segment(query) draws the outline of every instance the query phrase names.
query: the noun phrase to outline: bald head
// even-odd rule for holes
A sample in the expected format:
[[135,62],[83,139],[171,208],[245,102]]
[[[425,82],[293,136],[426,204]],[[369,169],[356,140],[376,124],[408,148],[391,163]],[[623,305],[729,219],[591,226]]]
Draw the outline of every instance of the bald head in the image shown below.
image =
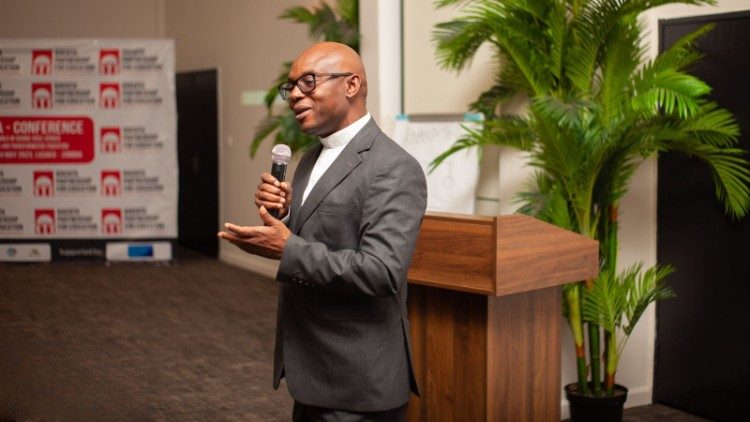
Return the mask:
[[349,72],[358,75],[361,81],[361,86],[356,95],[364,101],[367,94],[367,80],[364,65],[358,53],[350,47],[344,44],[335,42],[320,42],[310,47],[301,53],[294,63],[303,62],[315,62],[319,68],[315,71],[328,73]]
[[367,113],[366,106],[367,86],[365,69],[360,56],[352,49],[344,44],[332,42],[320,42],[302,52],[292,64],[288,79],[291,83],[304,75],[315,74],[315,87],[311,92],[303,93],[299,88],[292,88],[289,99],[289,106],[294,112],[302,131],[312,135],[327,136],[349,125]]

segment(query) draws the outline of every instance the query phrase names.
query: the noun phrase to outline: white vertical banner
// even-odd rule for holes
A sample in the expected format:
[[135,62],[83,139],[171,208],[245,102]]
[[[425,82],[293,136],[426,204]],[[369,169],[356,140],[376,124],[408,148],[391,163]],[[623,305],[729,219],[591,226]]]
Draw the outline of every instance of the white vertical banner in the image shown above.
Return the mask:
[[173,40],[57,39],[0,39],[0,239],[168,239],[177,237],[177,186],[176,113],[174,73],[174,44]]
[[447,158],[432,173],[428,173],[429,164],[437,157],[448,149],[457,141],[466,134],[466,127],[479,129],[481,124],[481,115],[469,114],[457,117],[447,116],[416,116],[398,115],[393,138],[420,163],[426,175],[428,188],[427,211],[473,214],[474,210],[477,182],[479,175],[479,161],[478,148],[474,147],[461,150]]

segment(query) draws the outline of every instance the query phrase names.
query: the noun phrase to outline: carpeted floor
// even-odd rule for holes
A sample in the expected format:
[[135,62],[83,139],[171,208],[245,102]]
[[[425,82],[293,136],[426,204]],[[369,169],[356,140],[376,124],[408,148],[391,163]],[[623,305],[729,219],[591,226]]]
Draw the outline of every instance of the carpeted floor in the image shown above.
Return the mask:
[[193,253],[184,254],[175,265],[165,266],[151,264],[106,266],[98,265],[18,265],[0,266],[0,420],[41,421],[230,420],[255,421],[289,421],[292,402],[284,385],[277,391],[272,390],[272,361],[277,287],[274,282]]
[[[292,401],[283,385],[277,392],[272,389],[271,382],[276,300],[275,282],[188,251],[180,251],[178,261],[172,265],[129,264],[0,265],[0,421],[290,421]],[[697,422],[703,419],[656,404],[625,410],[625,421],[670,421]]]

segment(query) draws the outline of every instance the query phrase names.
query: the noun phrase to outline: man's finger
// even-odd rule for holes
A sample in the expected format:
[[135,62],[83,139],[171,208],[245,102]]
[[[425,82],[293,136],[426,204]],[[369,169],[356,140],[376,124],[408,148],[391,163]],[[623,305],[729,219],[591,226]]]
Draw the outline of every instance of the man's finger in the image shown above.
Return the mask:
[[283,204],[271,202],[268,202],[257,200],[256,199],[255,204],[259,209],[262,205],[263,206],[267,209],[279,209],[283,208]]
[[276,178],[269,173],[265,172],[261,175],[261,179],[265,182],[275,186],[278,187],[280,184]]
[[257,186],[257,191],[260,192],[268,192],[268,193],[280,196],[285,196],[286,194],[282,189],[273,185],[269,183],[262,183]]
[[283,192],[287,195],[291,195],[292,191],[291,185],[287,182],[281,182],[279,186]]
[[254,227],[246,227],[240,226],[230,223],[225,223],[224,227],[231,232],[241,237],[250,237],[255,235]]
[[274,226],[279,220],[270,215],[265,206],[261,206],[259,209],[259,214],[265,226]]
[[222,239],[230,241],[235,241],[240,240],[233,234],[228,232],[222,231],[221,231],[217,233],[217,236]]
[[[259,190],[256,194],[257,199],[262,201],[278,203],[278,202],[282,203],[286,202],[285,198],[271,193],[260,191]],[[282,194],[283,196],[283,191]]]

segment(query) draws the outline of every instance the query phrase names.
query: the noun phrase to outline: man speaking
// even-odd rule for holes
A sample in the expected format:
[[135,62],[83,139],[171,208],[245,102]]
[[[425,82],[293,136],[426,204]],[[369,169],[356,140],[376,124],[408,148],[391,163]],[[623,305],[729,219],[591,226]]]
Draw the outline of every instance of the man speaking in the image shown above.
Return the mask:
[[[406,300],[408,271],[426,204],[426,181],[419,163],[380,130],[366,109],[367,83],[364,65],[355,51],[343,44],[324,42],[307,49],[293,62],[288,79],[278,90],[293,111],[303,132],[320,137],[320,144],[307,152],[300,161],[291,186],[265,173],[254,197],[264,226],[246,228],[227,223],[219,235],[247,252],[281,261],[278,273],[279,288],[274,377],[274,389],[284,375],[294,403],[294,421],[404,421],[410,392],[418,393],[411,362]],[[267,209],[277,209],[280,220],[271,216]]]

